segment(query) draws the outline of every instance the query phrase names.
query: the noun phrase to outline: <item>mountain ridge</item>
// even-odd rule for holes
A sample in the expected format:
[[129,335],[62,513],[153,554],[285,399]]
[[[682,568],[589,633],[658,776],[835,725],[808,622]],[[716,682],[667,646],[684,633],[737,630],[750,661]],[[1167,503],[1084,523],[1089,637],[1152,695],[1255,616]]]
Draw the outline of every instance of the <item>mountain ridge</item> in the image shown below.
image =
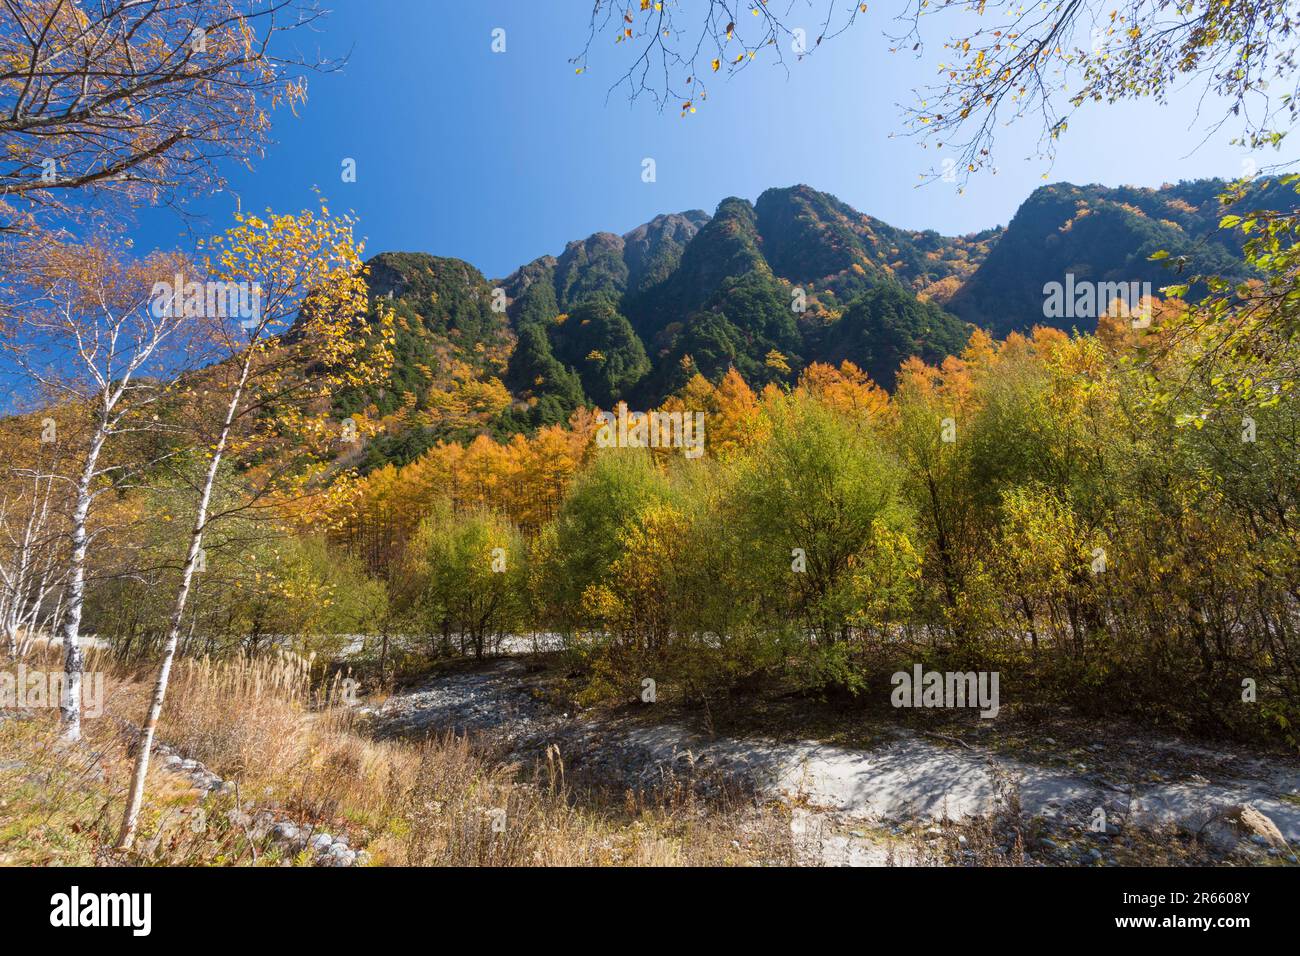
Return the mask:
[[[730,195],[711,214],[699,209],[661,214],[621,234],[599,231],[521,265],[502,279],[489,279],[464,260],[405,252],[382,253],[370,259],[372,295],[392,301],[399,318],[399,349],[392,382],[368,396],[384,415],[404,406],[427,412],[470,378],[508,388],[454,427],[424,422],[413,447],[484,431],[500,436],[565,421],[578,406],[623,401],[652,408],[697,373],[715,380],[734,367],[752,387],[789,382],[812,362],[853,362],[888,389],[899,363],[912,355],[933,363],[959,351],[976,326],[1000,336],[1042,325],[1092,332],[1096,320],[1054,321],[1043,314],[1043,286],[1072,272],[1080,281],[1147,281],[1155,289],[1184,279],[1149,255],[1162,248],[1189,273],[1214,273],[1244,279],[1239,235],[1217,229],[1225,180],[1189,180],[1156,188],[1055,183],[1037,187],[1005,225],[959,236],[895,227],[806,184],[767,188],[754,201]],[[1254,200],[1294,204],[1295,194],[1264,179],[1250,191]]]

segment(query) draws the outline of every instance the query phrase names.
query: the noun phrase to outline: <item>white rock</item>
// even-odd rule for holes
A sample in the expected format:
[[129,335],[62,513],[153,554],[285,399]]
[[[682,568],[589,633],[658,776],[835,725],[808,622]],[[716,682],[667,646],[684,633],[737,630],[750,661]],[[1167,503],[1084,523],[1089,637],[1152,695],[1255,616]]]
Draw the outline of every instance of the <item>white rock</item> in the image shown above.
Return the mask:
[[299,835],[299,828],[290,822],[282,822],[276,824],[271,830],[271,835],[273,839],[286,841],[296,839]]

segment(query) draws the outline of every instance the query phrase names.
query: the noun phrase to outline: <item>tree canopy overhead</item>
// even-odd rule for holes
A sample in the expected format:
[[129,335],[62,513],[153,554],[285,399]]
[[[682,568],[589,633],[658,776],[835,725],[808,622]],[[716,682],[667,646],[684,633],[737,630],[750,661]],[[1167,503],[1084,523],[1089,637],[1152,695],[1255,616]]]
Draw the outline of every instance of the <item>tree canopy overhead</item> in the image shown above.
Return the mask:
[[[582,52],[572,58],[577,74],[586,72],[594,45],[612,36],[615,43],[627,46],[631,62],[624,74],[611,86],[611,91],[624,88],[632,99],[649,96],[661,110],[678,105],[685,116],[708,97],[709,83],[715,74],[731,77],[762,55],[782,65],[811,53],[824,41],[849,30],[867,10],[867,4],[858,2],[791,0],[772,11],[766,1],[740,3],[724,0],[684,3],[667,0],[595,0],[590,19],[588,36]],[[796,10],[807,10],[809,28],[794,24],[790,18]]]
[[279,105],[296,106],[305,96],[304,72],[332,68],[328,62],[281,51],[280,34],[312,27],[323,15],[312,0],[169,0],[165,3],[124,0],[78,3],[67,0],[5,0],[0,11],[0,230],[20,229],[20,212],[52,208],[64,212],[80,207],[92,195],[155,202],[191,195],[221,185],[223,161],[247,161],[268,143],[271,109]]
[[1209,136],[1223,128],[1234,130],[1236,141],[1250,148],[1279,145],[1296,118],[1295,10],[1286,0],[1141,0],[1111,3],[1066,0],[1031,5],[1005,0],[912,0],[900,45],[922,48],[924,23],[941,17],[959,27],[944,43],[937,84],[918,92],[918,102],[907,111],[909,128],[928,144],[955,150],[963,174],[991,166],[997,129],[1017,121],[1041,123],[1040,153],[1050,159],[1074,112],[1085,105],[1148,98],[1165,105],[1174,91],[1185,87],[1198,93],[1193,117],[1207,121]]
[[[1226,128],[1248,149],[1280,145],[1297,115],[1295,68],[1297,44],[1294,5],[1286,0],[1059,0],[1027,4],[1014,0],[911,0],[886,32],[891,52],[926,56],[937,32],[943,34],[934,83],[916,91],[915,103],[903,109],[905,130],[927,146],[950,151],[960,180],[992,165],[997,131],[1015,122],[1041,123],[1039,154],[1050,161],[1073,113],[1086,104],[1150,98],[1164,105],[1175,91],[1185,87],[1196,93],[1194,117],[1208,122],[1207,136]],[[765,59],[785,68],[867,20],[869,4],[858,2],[730,2],[726,0],[595,0],[584,47],[572,60],[578,73],[586,73],[595,43],[610,40],[620,48],[623,71],[611,86],[635,100],[647,96],[661,109],[677,107],[685,117],[706,101],[712,79],[730,77]]]

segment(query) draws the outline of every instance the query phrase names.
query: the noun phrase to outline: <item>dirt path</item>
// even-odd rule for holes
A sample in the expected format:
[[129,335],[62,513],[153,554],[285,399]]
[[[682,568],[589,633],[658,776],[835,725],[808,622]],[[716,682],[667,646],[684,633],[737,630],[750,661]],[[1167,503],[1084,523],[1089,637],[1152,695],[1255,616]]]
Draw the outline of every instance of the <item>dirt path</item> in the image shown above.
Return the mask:
[[[537,697],[523,661],[506,658],[473,671],[449,675],[392,698],[372,712],[377,733],[404,735],[446,730],[483,734],[515,758],[527,758],[556,743],[567,765],[615,788],[652,787],[670,777],[690,776],[706,789],[726,782],[799,807],[792,824],[798,836],[816,844],[821,863],[882,863],[880,831],[936,837],[935,824],[957,825],[1006,813],[1018,799],[1020,818],[1036,821],[1030,858],[1048,862],[1113,863],[1132,834],[1172,828],[1201,835],[1197,844],[1218,859],[1235,853],[1244,862],[1292,862],[1300,840],[1300,761],[1247,757],[1170,740],[1121,739],[1080,747],[1057,746],[1049,737],[1028,756],[980,742],[942,740],[901,728],[870,749],[854,749],[809,741],[783,742],[761,739],[707,738],[676,724],[583,719],[558,711]],[[1291,847],[1280,847],[1224,821],[1224,812],[1250,805],[1273,821]]]

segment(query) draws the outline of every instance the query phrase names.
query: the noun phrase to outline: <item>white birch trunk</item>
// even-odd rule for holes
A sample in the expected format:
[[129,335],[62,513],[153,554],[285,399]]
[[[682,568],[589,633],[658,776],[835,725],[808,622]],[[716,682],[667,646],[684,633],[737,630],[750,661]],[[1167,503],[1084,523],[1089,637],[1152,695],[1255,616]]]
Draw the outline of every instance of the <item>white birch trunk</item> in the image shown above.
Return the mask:
[[164,701],[195,569],[201,549],[213,489],[230,432],[237,413],[252,362],[252,351],[250,347],[209,463],[199,500],[182,575],[171,617],[162,660],[147,715],[138,744],[130,789],[117,845],[117,850],[130,850],[135,838],[153,742]]
[[81,734],[81,681],[84,662],[80,644],[80,626],[85,594],[85,566],[87,550],[87,522],[93,495],[92,487],[99,455],[106,438],[106,430],[102,425],[91,441],[76,491],[76,503],[73,513],[65,614],[63,625],[64,663],[64,682],[60,704],[61,736],[66,741],[79,741]]
[[[0,567],[0,582],[4,587],[4,593],[0,595],[0,623],[8,655],[12,658],[18,658],[18,631],[25,626],[29,631],[39,619],[41,610],[51,589],[50,574],[52,559],[49,542],[41,543],[48,521],[53,478],[47,476],[45,492],[42,496],[39,474],[32,484],[32,505],[20,540],[15,540],[15,552],[10,568]],[[36,567],[43,557],[43,568]]]

